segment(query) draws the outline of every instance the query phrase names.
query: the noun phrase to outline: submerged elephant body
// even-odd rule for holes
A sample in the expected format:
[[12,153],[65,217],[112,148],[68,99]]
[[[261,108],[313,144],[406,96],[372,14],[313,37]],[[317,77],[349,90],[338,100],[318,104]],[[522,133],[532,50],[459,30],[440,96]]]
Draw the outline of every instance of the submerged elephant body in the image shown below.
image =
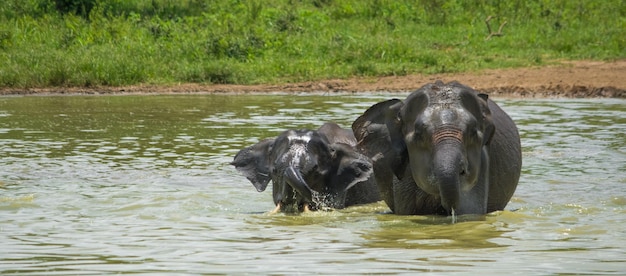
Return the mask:
[[355,149],[356,139],[351,131],[343,129],[333,123],[326,123],[317,130],[287,130],[276,137],[264,140],[239,152],[231,164],[249,179],[259,192],[264,191],[271,179],[272,183],[274,203],[278,206],[275,211],[302,211],[310,209],[335,208],[342,208],[352,205],[370,203],[380,200],[378,189],[372,176],[373,171],[371,161]]
[[397,214],[481,214],[504,209],[515,191],[521,171],[521,148],[518,130],[509,116],[484,94],[480,94],[468,87],[455,82],[449,83],[436,82],[426,85],[412,93],[404,100],[394,99],[378,103],[371,107],[353,123],[353,130],[358,141],[358,148],[373,160],[374,173],[382,197],[393,212]]

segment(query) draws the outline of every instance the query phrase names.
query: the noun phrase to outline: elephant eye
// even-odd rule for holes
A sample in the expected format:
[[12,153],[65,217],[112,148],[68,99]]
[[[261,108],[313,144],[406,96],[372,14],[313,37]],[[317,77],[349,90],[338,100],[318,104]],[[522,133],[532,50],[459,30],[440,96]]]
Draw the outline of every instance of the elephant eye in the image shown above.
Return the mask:
[[421,140],[423,137],[423,131],[421,129],[417,128],[414,130],[413,139],[416,140]]
[[469,136],[473,138],[477,137],[478,131],[476,128],[472,128],[470,132],[468,133],[472,136]]
[[424,134],[426,131],[426,126],[419,120],[415,122],[413,134],[414,132],[414,139],[419,139],[421,140],[423,138]]
[[480,141],[481,139],[482,133],[479,129],[475,128],[472,128],[469,132],[469,139],[472,141]]

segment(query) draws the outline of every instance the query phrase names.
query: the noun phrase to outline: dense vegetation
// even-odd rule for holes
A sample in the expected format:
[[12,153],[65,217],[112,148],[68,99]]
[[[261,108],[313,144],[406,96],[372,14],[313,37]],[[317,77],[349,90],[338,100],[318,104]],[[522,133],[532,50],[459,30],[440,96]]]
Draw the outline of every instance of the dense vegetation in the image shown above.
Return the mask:
[[[591,1],[577,0],[344,0],[42,0],[3,0],[0,6],[0,87],[91,86],[97,85],[166,84],[185,82],[252,84],[286,82],[357,76],[402,75],[414,73],[458,72],[481,69],[543,64],[565,59],[620,59],[626,57],[626,5],[624,0]],[[489,38],[485,19],[492,15],[491,30],[495,34],[503,23],[502,35]]]

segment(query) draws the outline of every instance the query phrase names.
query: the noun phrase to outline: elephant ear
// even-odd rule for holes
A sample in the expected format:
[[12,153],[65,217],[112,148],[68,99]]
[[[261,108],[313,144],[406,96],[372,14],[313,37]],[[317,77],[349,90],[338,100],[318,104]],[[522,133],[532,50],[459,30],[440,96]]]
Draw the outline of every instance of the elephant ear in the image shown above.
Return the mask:
[[251,182],[258,192],[261,192],[265,190],[268,184],[271,179],[270,170],[269,153],[274,143],[275,139],[271,138],[272,139],[265,139],[254,145],[241,150],[237,154],[234,158],[234,161],[230,163]]
[[357,184],[368,180],[373,172],[373,166],[369,158],[359,153],[355,148],[348,144],[340,143],[335,143],[330,145],[331,155],[333,160],[337,167],[335,173],[331,182],[333,186],[332,189],[336,191],[346,191]]
[[492,119],[491,112],[489,108],[489,103],[490,101],[487,94],[479,93],[478,96],[481,100],[481,110],[483,122],[483,130],[484,128],[483,137],[483,145],[489,145],[495,133],[495,126]]
[[[380,168],[380,171],[393,172],[399,179],[404,175],[406,155],[406,146],[402,134],[401,121],[399,117],[399,113],[404,103],[398,99],[392,99],[375,104],[365,111],[363,115],[356,119],[352,126],[353,132],[357,140],[357,148],[374,161],[375,168]],[[375,169],[376,174],[380,174],[379,170]]]
[[486,146],[490,144],[491,140],[495,133],[495,128],[489,107],[490,100],[488,94],[480,93],[469,87],[457,82],[452,82],[451,85],[461,90],[461,100],[465,108],[472,113],[479,122],[482,133],[482,144]]

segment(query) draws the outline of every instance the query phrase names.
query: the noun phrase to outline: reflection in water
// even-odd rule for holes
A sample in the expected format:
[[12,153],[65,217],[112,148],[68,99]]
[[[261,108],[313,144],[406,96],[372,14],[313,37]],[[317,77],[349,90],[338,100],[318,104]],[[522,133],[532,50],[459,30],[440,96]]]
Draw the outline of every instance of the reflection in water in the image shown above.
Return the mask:
[[505,232],[510,231],[496,224],[496,214],[487,216],[462,216],[457,223],[451,223],[451,218],[428,216],[396,216],[392,215],[380,216],[378,218],[381,222],[379,228],[368,231],[362,235],[367,241],[364,246],[371,247],[417,249],[438,249],[442,248],[451,249],[491,248],[507,245],[500,245],[492,240],[499,237]]
[[293,215],[266,215],[274,207],[269,193],[259,193],[228,164],[239,150],[289,128],[316,128],[326,121],[334,121],[346,128],[365,109],[389,95],[286,95],[111,96],[93,97],[0,97],[0,274],[75,275],[133,273],[160,274],[404,274],[417,272],[475,274],[625,274],[626,202],[623,191],[626,178],[626,105],[623,100],[513,100],[499,101],[518,124],[522,138],[524,165],[520,185],[506,211],[480,216],[463,216],[453,225],[450,218],[429,216],[395,216],[382,202],[339,210]]

